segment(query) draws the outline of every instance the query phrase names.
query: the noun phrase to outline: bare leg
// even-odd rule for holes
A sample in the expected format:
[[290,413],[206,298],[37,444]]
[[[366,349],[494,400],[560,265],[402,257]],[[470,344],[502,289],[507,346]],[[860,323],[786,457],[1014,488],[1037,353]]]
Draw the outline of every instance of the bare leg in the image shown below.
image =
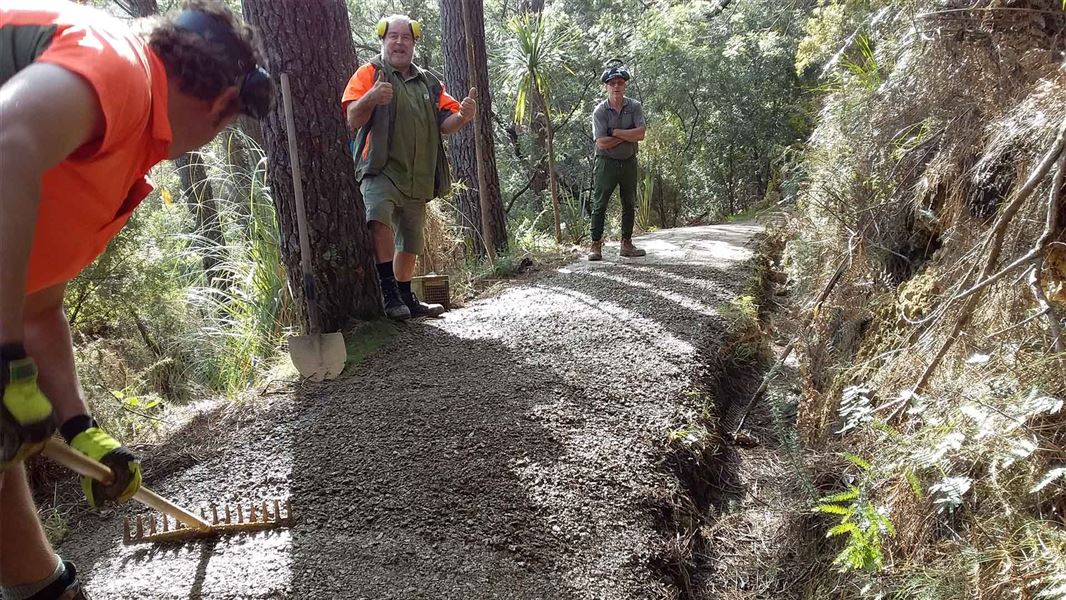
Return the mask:
[[373,241],[376,263],[385,263],[393,261],[395,252],[395,240],[393,231],[386,225],[379,221],[370,221],[369,226]]
[[64,284],[35,293],[27,297],[24,321],[25,333],[25,346],[28,354],[36,361],[39,373],[38,384],[40,388],[53,404],[57,425],[61,425],[72,416],[89,413],[75,369],[73,349],[69,323],[63,311]]
[[23,464],[10,466],[0,477],[0,586],[18,586],[38,582],[52,575],[56,568],[56,559],[39,521],[28,485]]
[[397,281],[404,282],[408,282],[412,280],[417,259],[417,255],[409,252],[401,251],[396,254],[394,261],[394,271]]

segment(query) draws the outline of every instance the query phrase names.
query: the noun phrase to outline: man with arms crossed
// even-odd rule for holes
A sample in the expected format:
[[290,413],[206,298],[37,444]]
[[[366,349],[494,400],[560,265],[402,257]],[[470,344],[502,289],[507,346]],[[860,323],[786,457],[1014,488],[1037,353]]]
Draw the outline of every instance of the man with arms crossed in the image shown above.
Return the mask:
[[622,212],[620,256],[627,257],[645,256],[645,251],[634,246],[631,240],[635,217],[635,202],[639,171],[637,156],[638,142],[644,139],[646,125],[641,103],[623,95],[631,77],[625,66],[616,66],[605,71],[600,78],[606,87],[607,98],[596,107],[592,116],[595,145],[595,179],[591,228],[592,243],[587,259],[591,261],[602,261],[602,238],[607,205],[616,187],[620,189]]

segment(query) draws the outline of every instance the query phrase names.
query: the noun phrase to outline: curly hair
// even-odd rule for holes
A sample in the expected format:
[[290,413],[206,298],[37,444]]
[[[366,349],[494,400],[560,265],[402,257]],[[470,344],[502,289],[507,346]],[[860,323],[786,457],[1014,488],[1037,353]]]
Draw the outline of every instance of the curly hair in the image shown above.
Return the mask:
[[180,12],[172,12],[164,16],[150,18],[142,26],[142,32],[150,46],[163,62],[169,76],[176,78],[181,92],[202,100],[212,100],[228,87],[233,85],[245,74],[261,62],[254,31],[242,18],[235,14],[220,0],[185,0],[181,10],[195,10],[206,14],[234,33],[237,43],[234,48],[222,43],[210,41],[201,35],[178,27],[175,21]]

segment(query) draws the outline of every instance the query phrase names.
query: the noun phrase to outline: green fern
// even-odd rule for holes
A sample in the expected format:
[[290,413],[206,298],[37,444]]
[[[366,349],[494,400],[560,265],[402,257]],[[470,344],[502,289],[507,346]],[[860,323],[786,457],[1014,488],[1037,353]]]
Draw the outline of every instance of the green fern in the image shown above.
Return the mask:
[[[878,571],[884,567],[884,560],[882,548],[884,538],[895,536],[895,529],[888,517],[871,501],[860,486],[852,485],[846,490],[820,499],[814,510],[819,513],[840,516],[839,522],[827,531],[826,537],[848,536],[845,545],[833,562],[843,571],[855,570]],[[863,458],[853,454],[845,454],[844,458],[856,466],[867,476],[871,470],[871,464]]]

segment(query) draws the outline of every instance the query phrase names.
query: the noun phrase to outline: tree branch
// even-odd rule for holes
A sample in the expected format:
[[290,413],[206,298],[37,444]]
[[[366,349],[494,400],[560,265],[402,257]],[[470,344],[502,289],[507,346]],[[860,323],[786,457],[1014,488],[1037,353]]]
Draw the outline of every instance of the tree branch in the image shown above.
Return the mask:
[[[1013,200],[1007,205],[994,225],[986,245],[988,252],[980,277],[983,283],[974,287],[960,313],[949,335],[924,371],[912,390],[915,394],[924,390],[932,374],[957,340],[962,330],[969,324],[980,297],[979,293],[994,281],[990,276],[1002,249],[1003,240],[1008,226],[1025,201],[1055,163],[1062,151],[1066,137],[1066,118],[1058,129],[1057,135],[1051,147],[1023,185],[1014,196]],[[1046,220],[1045,228],[1035,250],[1041,254],[1053,235],[1057,220],[1057,204],[1061,188],[1061,180],[1066,164],[1066,155],[1060,163],[1054,181],[1060,185],[1053,185],[1048,204],[1049,215]]]

